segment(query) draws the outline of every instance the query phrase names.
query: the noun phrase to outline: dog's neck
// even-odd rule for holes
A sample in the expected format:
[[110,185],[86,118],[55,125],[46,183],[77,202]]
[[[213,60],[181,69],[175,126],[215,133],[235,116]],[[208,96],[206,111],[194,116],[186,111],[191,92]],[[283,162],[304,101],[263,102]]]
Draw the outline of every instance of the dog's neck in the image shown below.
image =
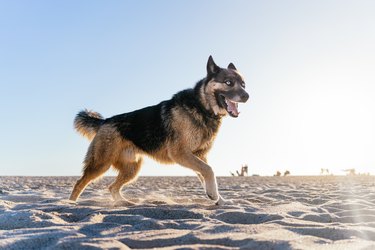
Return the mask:
[[197,83],[194,89],[195,92],[200,104],[201,104],[202,108],[207,115],[216,119],[220,119],[225,116],[226,116],[226,112],[223,112],[220,108],[217,103],[216,98],[214,93],[209,93],[205,86],[211,80],[209,79],[205,78],[203,79]]

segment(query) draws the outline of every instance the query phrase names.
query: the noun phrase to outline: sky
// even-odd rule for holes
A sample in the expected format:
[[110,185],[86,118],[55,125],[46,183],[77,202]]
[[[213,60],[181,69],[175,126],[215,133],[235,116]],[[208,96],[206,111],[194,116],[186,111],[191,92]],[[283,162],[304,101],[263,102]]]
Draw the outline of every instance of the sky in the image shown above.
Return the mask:
[[[127,112],[167,100],[178,91],[193,87],[197,81],[205,77],[207,60],[210,54],[219,66],[226,67],[231,61],[245,77],[250,100],[239,106],[241,113],[238,119],[226,117],[207,160],[217,175],[225,177],[245,164],[249,166],[249,174],[272,175],[277,171],[289,170],[292,175],[318,175],[321,168],[328,168],[334,174],[344,174],[343,169],[355,168],[359,172],[375,173],[375,1],[318,0],[314,1],[283,0],[247,1],[55,1],[0,1],[0,175],[35,175],[40,176],[81,175],[82,162],[90,141],[73,130],[73,119],[77,112],[85,108],[99,112],[105,117]],[[192,171],[176,165],[162,165],[146,159],[140,175],[194,175]]]

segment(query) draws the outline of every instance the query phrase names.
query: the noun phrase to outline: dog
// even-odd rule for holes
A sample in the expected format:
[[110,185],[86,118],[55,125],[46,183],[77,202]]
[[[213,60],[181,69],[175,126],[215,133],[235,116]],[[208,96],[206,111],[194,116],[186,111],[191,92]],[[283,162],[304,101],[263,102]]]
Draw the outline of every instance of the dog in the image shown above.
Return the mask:
[[239,117],[238,103],[246,103],[250,96],[245,90],[245,82],[243,77],[231,62],[227,68],[218,67],[210,55],[207,64],[207,75],[192,88],[181,91],[176,94],[169,100],[163,101],[156,105],[104,119],[99,113],[86,110],[79,112],[75,118],[74,123],[75,129],[84,136],[92,140],[85,158],[82,177],[76,182],[69,200],[76,201],[89,183],[103,175],[111,166],[119,172],[116,180],[109,186],[109,190],[116,204],[127,206],[135,204],[121,195],[121,188],[135,180],[141,168],[142,162],[142,156],[146,155],[161,163],[171,164],[175,163],[195,171],[208,197],[218,205],[225,204],[226,200],[220,196],[215,175],[212,168],[207,162],[207,155],[212,146],[224,116]]

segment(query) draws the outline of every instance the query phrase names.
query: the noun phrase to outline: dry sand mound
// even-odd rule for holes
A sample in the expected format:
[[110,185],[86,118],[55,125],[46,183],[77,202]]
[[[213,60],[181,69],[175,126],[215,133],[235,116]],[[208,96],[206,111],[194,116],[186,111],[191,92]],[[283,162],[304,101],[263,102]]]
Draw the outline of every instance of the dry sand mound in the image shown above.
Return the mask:
[[144,177],[124,190],[124,194],[139,205],[131,207],[114,207],[106,187],[114,178],[107,177],[87,187],[77,205],[66,200],[77,177],[0,177],[0,249],[118,249],[139,248],[188,249],[375,249],[375,177],[237,177],[219,178],[220,193],[226,198],[233,200],[235,205],[215,206],[205,198],[204,193],[197,179],[193,177]]

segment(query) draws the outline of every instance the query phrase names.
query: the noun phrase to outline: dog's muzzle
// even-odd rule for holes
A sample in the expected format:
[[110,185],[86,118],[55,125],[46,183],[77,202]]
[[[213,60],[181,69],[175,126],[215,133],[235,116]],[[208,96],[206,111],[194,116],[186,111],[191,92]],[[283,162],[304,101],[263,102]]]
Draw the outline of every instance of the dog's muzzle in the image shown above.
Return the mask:
[[249,98],[249,94],[246,92],[244,91],[240,94],[238,94],[233,97],[232,98],[223,94],[220,95],[222,106],[226,109],[227,113],[232,117],[238,118],[236,117],[238,117],[240,113],[238,109],[238,103],[243,103],[247,102]]
[[244,103],[247,102],[249,98],[249,94],[246,92],[245,92],[241,94],[240,97],[241,101],[239,101]]

